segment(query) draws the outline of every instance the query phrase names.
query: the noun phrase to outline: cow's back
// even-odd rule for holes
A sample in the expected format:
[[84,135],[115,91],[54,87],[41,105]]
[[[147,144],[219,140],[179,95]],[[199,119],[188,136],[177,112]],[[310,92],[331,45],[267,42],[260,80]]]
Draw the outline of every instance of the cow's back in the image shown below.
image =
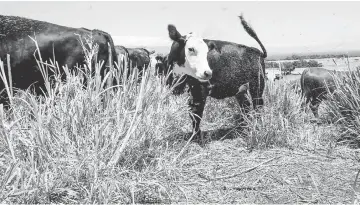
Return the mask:
[[120,46],[119,45],[115,46],[115,48],[117,55],[121,55],[119,54],[126,56],[124,55],[129,55],[128,51],[124,46]]
[[148,53],[142,49],[136,48],[128,48],[129,56],[129,58],[132,62],[132,67],[133,67],[137,66],[140,70],[141,69],[145,67],[146,69],[150,62],[150,58]]
[[[109,42],[113,53],[115,56],[115,50],[113,45],[111,36],[104,32],[97,30],[91,30],[80,28],[72,28],[41,21],[13,16],[4,16],[0,15],[0,33],[4,35],[0,35],[0,57],[4,60],[8,53],[11,59],[12,76],[13,80],[13,86],[21,89],[25,89],[34,84],[37,94],[43,86],[44,81],[33,55],[37,47],[30,37],[36,40],[41,53],[41,57],[43,61],[53,60],[54,55],[62,73],[62,66],[67,65],[70,69],[77,64],[81,65],[85,63],[85,59],[83,49],[79,41],[81,36],[85,46],[87,47],[84,38],[92,35],[94,40],[99,46],[98,61],[104,60],[104,68],[109,55],[109,48],[107,43]],[[4,84],[1,82],[0,89],[4,88]]]
[[[33,58],[33,54],[36,48],[35,44],[30,37],[34,38],[37,42],[44,60],[52,56],[53,51],[52,47],[54,46],[55,52],[59,51],[60,52],[67,51],[73,48],[78,49],[78,43],[74,33],[81,34],[79,35],[90,34],[87,31],[78,29],[69,28],[45,22],[12,16],[4,16],[0,15],[0,56],[3,60],[6,54],[10,54],[12,61],[12,67],[17,68],[21,62],[30,58]],[[60,54],[56,59],[62,62],[65,61]],[[68,46],[57,49],[57,45],[62,45],[64,44]],[[70,36],[74,36],[74,38],[69,38]]]

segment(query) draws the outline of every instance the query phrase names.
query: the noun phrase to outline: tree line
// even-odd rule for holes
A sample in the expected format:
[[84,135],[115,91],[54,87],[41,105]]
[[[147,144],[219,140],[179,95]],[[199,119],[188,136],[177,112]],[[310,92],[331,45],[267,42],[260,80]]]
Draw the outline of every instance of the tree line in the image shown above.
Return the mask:
[[[306,60],[300,59],[302,60],[297,60],[290,62],[282,62],[282,70],[290,70],[295,68],[310,67],[322,67],[324,66],[320,63],[314,60]],[[279,68],[279,63],[277,62],[265,62],[265,68]]]
[[298,55],[294,54],[294,55],[289,56],[284,59],[285,60],[294,60],[311,59],[316,59],[333,58],[337,58],[348,57],[348,55],[346,54],[319,54],[303,55]]

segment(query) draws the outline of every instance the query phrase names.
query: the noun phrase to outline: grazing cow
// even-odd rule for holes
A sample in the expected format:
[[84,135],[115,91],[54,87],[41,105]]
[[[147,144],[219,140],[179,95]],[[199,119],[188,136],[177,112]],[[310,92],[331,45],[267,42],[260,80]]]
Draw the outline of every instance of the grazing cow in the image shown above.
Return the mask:
[[306,100],[305,104],[307,105],[310,101],[310,107],[316,119],[319,117],[318,112],[318,108],[321,102],[326,99],[326,94],[328,94],[327,86],[331,93],[334,93],[335,87],[333,75],[337,73],[343,73],[348,71],[333,71],[318,67],[314,67],[312,68],[308,68],[304,70],[301,76],[300,81],[302,96]]
[[[151,52],[144,48],[126,48],[123,46],[116,46],[117,50],[116,49],[117,55],[126,53],[128,54],[128,58],[125,60],[128,60],[128,68],[130,68],[130,61],[131,63],[131,69],[137,67],[139,72],[142,73],[144,66],[146,70],[150,65],[150,55],[154,53],[155,53],[155,51],[151,51]],[[129,74],[132,72],[128,72]]]
[[143,68],[147,69],[150,65],[150,55],[154,53],[155,53],[155,51],[151,51],[151,52],[146,49],[142,48],[128,48],[129,54],[129,58],[132,64],[132,68],[137,67],[139,72],[143,71]]
[[207,97],[210,96],[217,99],[223,99],[229,97],[235,96],[238,102],[243,109],[251,105],[245,96],[248,89],[252,99],[253,106],[255,107],[263,105],[263,101],[262,96],[265,84],[265,64],[264,60],[267,56],[266,50],[254,31],[240,15],[241,22],[246,32],[259,43],[263,52],[255,48],[243,45],[225,41],[204,39],[193,33],[184,36],[180,34],[174,25],[168,25],[169,36],[173,41],[170,52],[168,56],[168,63],[173,71],[173,73],[186,74],[187,76],[186,82],[189,86],[191,99],[190,97],[189,105],[193,114],[196,114],[192,118],[194,132],[201,137],[200,124]]
[[[78,34],[83,38],[88,37],[92,35],[94,42],[99,45],[98,55],[97,59],[104,62],[100,72],[103,78],[109,55],[109,50],[108,43],[110,44],[112,56],[116,55],[113,42],[111,36],[105,32],[98,30],[91,30],[84,28],[72,28],[58,25],[42,21],[35,20],[14,16],[8,16],[0,15],[0,57],[4,62],[8,53],[10,57],[13,87],[21,89],[27,89],[30,85],[34,86],[36,94],[41,94],[45,87],[43,78],[33,55],[37,47],[30,37],[35,38],[39,47],[43,61],[53,60],[54,56],[60,67],[61,74],[65,73],[61,67],[67,65],[70,70],[77,64],[81,65],[85,63],[84,53],[78,36],[74,34]],[[0,90],[4,89],[4,84],[2,80],[0,83]],[[49,76],[54,73],[49,69]],[[65,79],[64,75],[62,75],[62,79]],[[7,77],[7,72],[5,72]]]
[[121,54],[125,56],[127,55],[128,57],[129,53],[126,47],[117,45],[115,47],[116,52],[118,55]]

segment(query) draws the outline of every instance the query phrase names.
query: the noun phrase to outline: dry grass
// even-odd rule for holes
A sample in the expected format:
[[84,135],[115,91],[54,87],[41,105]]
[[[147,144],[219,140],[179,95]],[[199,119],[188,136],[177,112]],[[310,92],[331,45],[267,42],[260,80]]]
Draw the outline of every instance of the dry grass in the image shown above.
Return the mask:
[[[335,140],[343,127],[339,124],[326,124],[318,125],[310,123],[311,113],[300,112],[300,96],[293,91],[287,83],[268,84],[264,93],[265,105],[258,115],[253,111],[246,119],[248,127],[239,127],[237,123],[239,107],[234,99],[217,100],[209,98],[205,109],[202,129],[211,140],[203,147],[183,139],[186,133],[191,131],[187,102],[187,94],[176,96],[171,95],[171,88],[166,87],[163,79],[152,76],[149,69],[139,81],[135,70],[128,80],[126,74],[110,68],[119,83],[118,89],[110,89],[105,78],[102,82],[96,70],[94,77],[90,72],[85,72],[85,77],[89,79],[86,89],[80,89],[83,77],[77,72],[68,71],[67,83],[56,81],[56,85],[46,87],[50,94],[40,97],[36,97],[28,92],[15,93],[12,103],[13,110],[4,112],[0,121],[0,199],[1,203],[354,203],[359,192],[358,185],[352,186],[359,168],[357,150],[337,145]],[[95,52],[90,48],[87,53],[87,62],[85,70],[90,68]],[[56,64],[46,65],[39,61],[45,72],[50,65],[58,68]],[[88,47],[94,48],[90,41]],[[327,112],[323,106],[322,112]]]

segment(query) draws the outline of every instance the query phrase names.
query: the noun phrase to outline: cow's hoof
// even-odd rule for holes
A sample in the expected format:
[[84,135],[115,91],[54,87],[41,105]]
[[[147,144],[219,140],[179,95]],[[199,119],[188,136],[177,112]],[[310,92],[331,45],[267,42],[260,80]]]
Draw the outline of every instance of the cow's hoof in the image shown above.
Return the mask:
[[205,133],[201,132],[198,132],[194,137],[192,141],[198,144],[199,144],[200,147],[205,147],[205,145],[209,143],[209,139],[207,139]]

